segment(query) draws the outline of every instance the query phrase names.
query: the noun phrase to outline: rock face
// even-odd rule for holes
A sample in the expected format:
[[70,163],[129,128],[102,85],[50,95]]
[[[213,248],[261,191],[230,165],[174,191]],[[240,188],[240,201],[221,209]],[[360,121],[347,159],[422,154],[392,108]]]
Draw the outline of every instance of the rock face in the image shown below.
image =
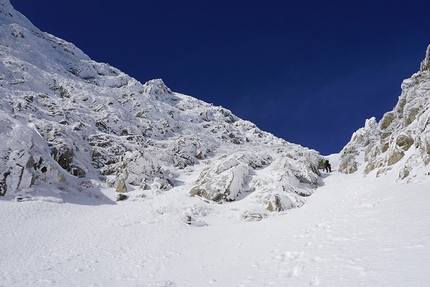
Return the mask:
[[311,151],[305,150],[300,146],[287,143],[270,135],[266,135],[268,139],[266,147],[253,144],[239,146],[234,154],[229,155],[223,154],[215,159],[213,164],[202,171],[195,187],[190,191],[190,195],[197,196],[217,202],[227,202],[235,200],[242,194],[252,193],[253,200],[265,206],[269,211],[280,211],[303,205],[302,197],[312,194],[313,188],[317,186],[319,172],[317,168],[321,156]]
[[351,173],[361,170],[366,174],[374,173],[378,176],[388,173],[396,173],[399,180],[412,180],[420,175],[426,174],[430,161],[430,71],[430,45],[427,50],[425,59],[421,63],[420,70],[409,79],[404,80],[402,84],[402,93],[397,104],[392,111],[385,113],[378,124],[374,117],[366,121],[365,127],[360,129],[352,135],[351,141],[347,144],[341,152],[341,162],[339,168],[342,172]]
[[[225,202],[235,200],[242,194],[255,193],[255,202],[272,210],[282,210],[303,204],[302,196],[310,195],[317,184],[319,173],[317,168],[320,158],[318,152],[289,143],[259,129],[253,124],[237,117],[230,111],[172,91],[159,79],[151,80],[143,84],[108,64],[95,62],[72,44],[37,29],[5,0],[0,0],[0,134],[0,195],[20,196],[38,191],[34,188],[47,183],[58,188],[59,192],[71,192],[106,184],[120,193],[125,193],[130,189],[164,191],[182,183],[177,179],[183,175],[194,176],[198,179],[190,194],[212,201]],[[266,183],[276,183],[276,188],[268,188]],[[200,172],[202,164],[207,168]]]
[[421,63],[420,68],[420,72],[429,71],[430,69],[430,45],[429,45],[426,52],[426,56],[424,60]]

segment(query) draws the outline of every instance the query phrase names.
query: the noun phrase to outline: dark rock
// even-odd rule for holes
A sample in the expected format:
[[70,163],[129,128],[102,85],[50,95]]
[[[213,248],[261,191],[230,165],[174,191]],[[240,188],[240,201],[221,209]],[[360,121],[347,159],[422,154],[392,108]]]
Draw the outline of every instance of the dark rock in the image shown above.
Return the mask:
[[7,177],[11,174],[10,173],[9,171],[3,173],[3,177],[0,181],[0,196],[4,196],[6,194],[7,190],[7,185],[6,181]]
[[124,194],[118,194],[116,198],[117,203],[119,201],[123,201],[129,198],[128,197],[128,196]]

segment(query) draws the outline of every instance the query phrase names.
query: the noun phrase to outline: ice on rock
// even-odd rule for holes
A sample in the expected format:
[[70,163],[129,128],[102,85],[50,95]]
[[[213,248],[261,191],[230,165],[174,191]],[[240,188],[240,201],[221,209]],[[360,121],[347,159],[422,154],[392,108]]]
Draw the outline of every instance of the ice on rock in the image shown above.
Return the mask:
[[377,124],[374,117],[366,121],[365,126],[354,133],[350,141],[343,149],[340,154],[341,158],[339,170],[346,173],[362,172],[366,175],[373,174],[379,177],[384,174],[392,173],[396,175],[398,179],[408,182],[422,178],[426,174],[425,168],[430,162],[430,128],[429,124],[430,112],[430,73],[429,66],[430,45],[421,64],[420,71],[416,73],[410,78],[403,81],[402,86],[402,92],[396,105],[393,110],[386,113]]

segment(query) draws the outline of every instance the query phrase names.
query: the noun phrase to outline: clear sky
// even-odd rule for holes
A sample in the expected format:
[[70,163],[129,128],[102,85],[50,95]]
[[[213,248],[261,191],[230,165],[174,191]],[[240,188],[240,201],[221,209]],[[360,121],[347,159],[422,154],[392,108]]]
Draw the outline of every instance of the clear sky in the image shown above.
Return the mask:
[[191,0],[36,0],[11,0],[11,4],[28,18],[40,29],[73,43],[93,59],[116,67],[143,83],[150,79],[161,78],[171,90],[183,93],[231,110],[236,115],[254,123],[260,128],[288,141],[318,150],[324,155],[339,152],[349,140],[353,132],[364,125],[365,119],[375,116],[378,120],[397,103],[401,82],[419,70],[419,65],[430,42],[430,0],[317,1]]

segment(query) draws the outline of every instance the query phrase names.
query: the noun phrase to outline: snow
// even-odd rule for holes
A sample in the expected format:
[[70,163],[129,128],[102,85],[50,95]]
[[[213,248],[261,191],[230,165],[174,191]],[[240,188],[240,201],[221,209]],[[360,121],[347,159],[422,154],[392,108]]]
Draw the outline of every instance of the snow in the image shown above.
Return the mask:
[[[195,179],[183,177],[187,184],[156,195],[148,195],[144,198],[112,204],[110,200],[90,199],[85,196],[71,195],[61,203],[45,198],[25,202],[0,201],[0,217],[2,221],[2,236],[0,252],[0,286],[310,286],[426,286],[428,282],[427,273],[430,260],[430,220],[428,181],[420,183],[399,184],[390,176],[378,178],[344,174],[334,171],[321,177],[321,185],[302,207],[276,213],[260,221],[241,220],[241,211],[249,209],[248,201],[238,200],[229,204],[219,204],[203,201],[186,193]],[[188,215],[196,219],[189,223],[183,219]],[[330,160],[336,166],[336,154]],[[110,190],[101,190],[108,195]]]

